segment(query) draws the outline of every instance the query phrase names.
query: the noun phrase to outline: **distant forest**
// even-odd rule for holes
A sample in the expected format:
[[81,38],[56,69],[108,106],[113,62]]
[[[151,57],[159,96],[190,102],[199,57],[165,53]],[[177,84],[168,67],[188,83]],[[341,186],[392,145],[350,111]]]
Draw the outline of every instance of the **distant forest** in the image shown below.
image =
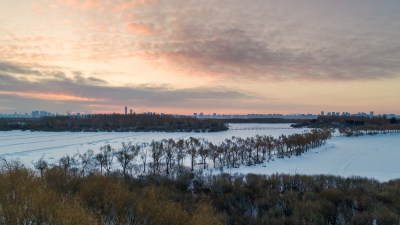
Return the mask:
[[145,131],[188,132],[192,131],[199,132],[210,132],[223,131],[228,129],[224,121],[212,119],[198,119],[187,116],[178,116],[154,114],[138,114],[132,115],[110,114],[99,114],[95,115],[73,116],[63,116],[32,118],[0,118],[0,130],[6,131],[9,130],[20,130],[43,131],[114,131],[118,132],[135,131]]
[[298,127],[321,128],[338,128],[340,134],[347,136],[358,136],[366,134],[372,135],[380,133],[385,133],[400,132],[400,121],[394,117],[388,118],[385,116],[368,117],[356,116],[320,116],[316,119],[308,120],[303,120],[296,124],[293,124],[292,127]]
[[245,119],[235,118],[233,119],[224,119],[225,122],[230,123],[299,123],[303,120],[299,119],[293,119],[275,118],[257,118]]

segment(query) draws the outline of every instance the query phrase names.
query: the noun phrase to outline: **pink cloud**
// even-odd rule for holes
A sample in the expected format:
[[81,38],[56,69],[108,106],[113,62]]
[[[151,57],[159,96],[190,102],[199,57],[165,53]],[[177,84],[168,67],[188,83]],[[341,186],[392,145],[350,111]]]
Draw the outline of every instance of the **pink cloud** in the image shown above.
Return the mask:
[[95,0],[65,0],[63,1],[61,0],[57,1],[61,4],[74,7],[75,8],[85,11],[95,9],[100,11],[104,11],[105,9],[105,8],[101,1]]
[[68,6],[81,10],[85,11],[90,10],[96,10],[103,11],[111,9],[115,11],[121,12],[122,11],[131,10],[137,7],[138,6],[143,6],[148,5],[155,4],[159,1],[157,0],[116,0],[110,1],[90,0],[58,0],[58,4],[59,3],[63,5]]
[[115,10],[118,11],[123,11],[132,9],[138,7],[136,6],[145,5],[149,5],[158,3],[158,0],[128,0],[130,1],[123,0],[115,6]]
[[84,97],[76,96],[67,94],[47,93],[41,93],[33,92],[27,93],[29,92],[9,91],[0,91],[0,95],[13,95],[25,98],[38,99],[56,101],[72,101],[87,102],[91,102],[95,101],[100,102],[105,100],[103,99],[88,98]]
[[127,24],[126,25],[126,29],[130,32],[134,34],[147,35],[153,35],[158,34],[158,31],[153,27],[154,26],[150,24],[136,23],[129,23]]

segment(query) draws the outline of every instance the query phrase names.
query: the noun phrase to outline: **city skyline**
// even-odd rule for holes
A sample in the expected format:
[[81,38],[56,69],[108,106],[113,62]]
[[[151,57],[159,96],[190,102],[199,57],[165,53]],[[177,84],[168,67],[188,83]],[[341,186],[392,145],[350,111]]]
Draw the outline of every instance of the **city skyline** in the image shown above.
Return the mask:
[[400,80],[400,2],[396,0],[373,1],[369,0],[331,1],[323,0],[291,1],[255,0],[250,3],[238,0],[205,1],[157,0],[23,0],[19,1],[1,1],[0,9],[0,113],[29,112],[35,109],[43,109],[50,112],[101,113],[124,112],[120,105],[132,105],[135,112],[149,112],[191,115],[195,112],[226,114],[280,114],[332,112],[374,112],[378,114],[400,114],[398,105]]
[[[314,119],[320,116],[358,116],[367,117],[386,116],[389,118],[393,117],[400,118],[400,116],[393,113],[375,114],[374,110],[368,113],[362,112],[353,113],[347,112],[336,112],[334,111],[330,112],[320,111],[319,114],[306,113],[302,113],[282,114],[281,113],[273,114],[264,113],[254,114],[250,113],[246,114],[223,114],[211,113],[195,112],[191,114],[168,114],[175,116],[192,116],[198,118],[215,118],[219,119],[236,118],[246,119],[259,118],[279,118],[292,119],[296,118],[301,119]],[[11,113],[4,113],[0,112],[0,118],[38,118],[48,116],[81,116],[93,114],[94,113],[90,113],[72,112],[69,110],[65,113],[54,112],[50,112],[43,110],[35,110],[30,113],[26,112],[18,113],[17,112]],[[159,114],[164,115],[167,113],[145,112],[137,112],[130,108],[126,106],[123,108],[123,112],[117,112],[103,113],[106,114],[118,114],[122,115],[145,114]]]

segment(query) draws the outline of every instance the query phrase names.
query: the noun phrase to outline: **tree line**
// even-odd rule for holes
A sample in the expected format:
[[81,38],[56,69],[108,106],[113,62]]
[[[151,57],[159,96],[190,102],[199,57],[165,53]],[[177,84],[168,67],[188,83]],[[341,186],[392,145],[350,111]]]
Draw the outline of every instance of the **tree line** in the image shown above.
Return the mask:
[[[149,143],[131,144],[133,143],[122,143],[121,147],[116,149],[108,144],[100,147],[100,151],[96,154],[93,150],[89,150],[82,154],[68,155],[61,158],[57,164],[66,171],[70,171],[83,176],[95,173],[110,175],[116,173],[125,177],[150,174],[157,175],[175,176],[180,173],[190,171],[190,172],[207,169],[217,169],[222,170],[228,168],[238,168],[243,165],[249,166],[262,163],[275,157],[281,158],[300,155],[310,149],[319,147],[324,144],[331,135],[331,131],[326,129],[315,129],[310,132],[300,134],[282,135],[277,138],[270,136],[263,136],[259,135],[245,138],[237,137],[228,138],[217,144],[208,141],[204,139],[191,137],[187,139],[183,139],[175,140],[171,138]],[[48,163],[43,158],[35,162],[35,166],[41,174],[47,169]]]
[[44,169],[41,176],[17,162],[2,160],[0,164],[0,224],[14,225],[27,224],[65,224],[106,224],[165,225],[169,224],[184,225],[208,224],[213,225],[264,225],[341,224],[363,225],[367,224],[392,225],[400,223],[400,180],[396,180],[380,183],[373,179],[359,178],[345,178],[321,175],[317,176],[283,175],[260,176],[251,174],[245,175],[232,175],[226,174],[206,176],[198,173],[186,172],[173,177],[149,175],[126,178],[120,174],[102,175],[98,173],[81,175],[57,165]]
[[245,119],[239,118],[234,118],[230,119],[223,119],[225,122],[230,123],[269,123],[299,123],[304,120],[300,119],[295,119],[277,118],[249,118]]
[[380,126],[368,125],[349,127],[343,127],[338,130],[341,135],[348,136],[348,137],[352,136],[373,135],[379,134],[394,133],[399,133],[400,131],[400,123],[395,123],[397,124],[387,124]]
[[357,116],[320,116],[316,119],[310,120],[304,120],[296,124],[291,125],[294,127],[326,128],[337,128],[341,135],[350,136],[358,136],[367,134],[372,135],[380,133],[383,134],[385,133],[400,132],[400,121],[394,117],[388,118],[384,115],[382,116],[369,117]]
[[0,118],[0,130],[21,130],[44,131],[117,131],[121,132],[134,131],[146,131],[189,132],[193,131],[198,132],[207,132],[223,131],[228,129],[224,121],[213,119],[199,119],[188,116],[177,116],[162,114],[135,114],[131,115],[113,114],[89,114],[91,115],[73,116],[56,116],[36,118]]

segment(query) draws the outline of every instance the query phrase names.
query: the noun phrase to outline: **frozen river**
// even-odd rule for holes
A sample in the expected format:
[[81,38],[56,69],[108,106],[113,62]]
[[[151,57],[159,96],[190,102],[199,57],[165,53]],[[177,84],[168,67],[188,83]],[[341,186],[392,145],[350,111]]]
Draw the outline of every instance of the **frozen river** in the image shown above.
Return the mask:
[[295,129],[290,127],[290,124],[229,124],[230,129],[227,131],[212,133],[178,132],[53,132],[9,131],[0,131],[0,156],[9,159],[18,159],[25,163],[30,163],[37,160],[42,157],[50,162],[54,162],[66,155],[72,155],[78,152],[82,153],[90,149],[96,152],[102,146],[108,144],[115,148],[119,148],[122,142],[142,143],[157,140],[172,138],[176,140],[191,137],[203,138],[215,143],[218,143],[225,139],[233,136],[242,137],[252,137],[258,135],[271,135],[275,137],[285,134],[302,133],[309,129]]

